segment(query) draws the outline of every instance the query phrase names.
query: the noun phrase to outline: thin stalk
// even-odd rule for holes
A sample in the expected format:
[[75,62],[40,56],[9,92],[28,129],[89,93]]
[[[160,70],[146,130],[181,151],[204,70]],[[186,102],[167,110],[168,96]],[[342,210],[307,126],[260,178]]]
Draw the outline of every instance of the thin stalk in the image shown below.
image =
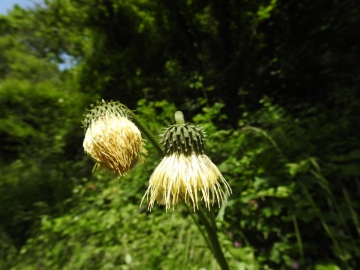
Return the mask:
[[298,244],[299,251],[301,260],[301,263],[304,264],[304,258],[303,247],[302,240],[298,225],[296,216],[294,215],[292,216],[293,220],[294,228]]
[[210,221],[213,228],[217,228],[216,219],[214,213],[212,209],[209,209],[207,212],[206,209],[202,208],[203,212],[205,212],[207,215]]
[[184,201],[184,204],[186,208],[190,214],[190,215],[197,227],[204,239],[207,245],[212,252],[213,254],[214,252],[213,248],[212,246],[205,234],[205,233],[201,227],[198,221],[195,217],[192,211],[186,203]]
[[345,188],[342,188],[345,199],[346,202],[348,207],[351,214],[352,219],[358,233],[360,236],[360,223],[358,217],[358,215],[356,211],[353,206],[353,204],[349,195],[349,194]]
[[300,185],[313,208],[317,210],[319,214],[320,221],[325,231],[333,242],[335,251],[336,251],[336,254],[342,262],[343,262],[347,269],[351,269],[346,259],[343,254],[343,250],[340,246],[332,230],[328,224],[326,222],[320,210],[317,206],[309,193],[306,188],[304,184],[300,182]]
[[229,267],[226,260],[221,248],[218,238],[217,233],[217,227],[213,228],[211,225],[211,221],[208,219],[206,214],[202,208],[198,208],[200,209],[196,211],[196,213],[203,224],[207,232],[210,241],[213,248],[213,253],[220,266],[222,270],[229,270]]
[[158,140],[153,134],[141,121],[131,110],[127,108],[130,114],[133,121],[141,131],[148,139],[158,152],[159,154],[163,155],[163,152],[161,147],[159,143],[158,144]]

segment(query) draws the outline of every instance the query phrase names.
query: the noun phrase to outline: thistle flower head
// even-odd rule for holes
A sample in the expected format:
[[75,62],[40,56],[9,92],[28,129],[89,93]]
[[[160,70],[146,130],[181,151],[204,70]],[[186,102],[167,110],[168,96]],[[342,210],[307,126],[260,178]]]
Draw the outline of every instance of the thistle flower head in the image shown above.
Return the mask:
[[219,170],[204,153],[205,137],[204,131],[201,127],[185,123],[181,112],[176,112],[175,117],[177,124],[168,127],[162,135],[160,142],[162,146],[165,156],[150,177],[148,189],[143,198],[148,197],[150,211],[156,202],[165,205],[167,210],[175,205],[182,199],[193,204],[194,211],[199,207],[198,202],[202,199],[209,210],[216,200],[219,206],[221,202],[226,201],[226,195],[231,193],[231,189]]
[[83,146],[85,151],[96,163],[95,167],[102,167],[107,168],[116,172],[121,176],[125,175],[137,161],[142,161],[142,153],[146,153],[144,147],[144,143],[139,130],[129,119],[129,112],[127,108],[118,102],[109,102],[101,101],[95,106],[92,105],[83,122],[86,131]]

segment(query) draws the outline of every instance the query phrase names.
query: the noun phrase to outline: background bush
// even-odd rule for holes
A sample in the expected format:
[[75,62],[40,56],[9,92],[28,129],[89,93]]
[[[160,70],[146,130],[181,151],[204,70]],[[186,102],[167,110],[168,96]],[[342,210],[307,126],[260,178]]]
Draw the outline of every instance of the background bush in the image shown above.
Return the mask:
[[206,246],[186,208],[182,204],[166,213],[161,205],[148,213],[146,204],[139,206],[150,175],[161,159],[148,141],[146,163],[137,165],[124,179],[101,171],[92,173],[93,162],[83,154],[81,121],[88,105],[100,99],[118,100],[131,108],[155,135],[173,122],[173,112],[183,110],[187,121],[203,126],[207,134],[206,154],[218,165],[233,190],[227,204],[215,211],[218,216],[219,230],[218,235],[231,269],[359,269],[359,238],[360,234],[359,213],[360,176],[359,46],[357,42],[360,6],[358,1],[305,1],[299,2],[277,1],[183,1],[51,0],[27,10],[16,6],[7,16],[0,16],[0,269],[218,269],[217,263]]

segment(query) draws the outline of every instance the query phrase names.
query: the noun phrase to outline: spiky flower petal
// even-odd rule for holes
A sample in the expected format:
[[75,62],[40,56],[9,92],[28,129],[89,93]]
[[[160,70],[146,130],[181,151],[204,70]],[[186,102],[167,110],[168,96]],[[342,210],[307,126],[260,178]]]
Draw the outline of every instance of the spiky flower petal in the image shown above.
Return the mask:
[[[164,157],[151,176],[149,182],[149,186],[145,195],[149,201],[149,209],[153,208],[155,202],[161,204],[165,204],[166,210],[172,207],[178,203],[180,199],[184,199],[186,203],[190,201],[193,205],[194,210],[198,208],[198,201],[202,199],[209,210],[216,200],[220,208],[220,203],[226,200],[226,194],[231,193],[231,189],[219,170],[206,155],[194,155],[186,156],[182,154],[173,154]],[[221,188],[223,184],[225,189]]]
[[86,129],[85,137],[83,145],[85,151],[96,163],[95,167],[102,167],[107,168],[116,172],[121,176],[125,175],[137,161],[142,161],[142,153],[146,152],[144,148],[144,143],[139,130],[128,118],[128,115],[125,108],[116,102],[111,102],[107,103],[103,101],[92,108],[84,121]]

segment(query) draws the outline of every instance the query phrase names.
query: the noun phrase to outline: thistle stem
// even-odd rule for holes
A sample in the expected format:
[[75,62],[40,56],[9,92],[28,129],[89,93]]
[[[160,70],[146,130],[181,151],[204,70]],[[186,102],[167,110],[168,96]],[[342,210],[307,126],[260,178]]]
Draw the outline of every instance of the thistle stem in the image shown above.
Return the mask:
[[194,214],[187,204],[184,201],[184,204],[190,215],[197,227],[199,231],[203,237],[210,250],[214,253],[214,250],[212,245],[209,240],[206,236],[204,231],[201,226],[198,220],[196,219]]
[[138,127],[141,131],[148,139],[158,152],[161,155],[163,155],[163,152],[161,147],[159,143],[158,144],[158,140],[153,134],[141,121],[131,110],[126,107],[133,120],[133,121]]
[[[229,266],[228,265],[220,244],[219,241],[217,234],[217,228],[213,213],[212,212],[207,215],[206,210],[201,207],[200,206],[198,211],[196,211],[201,222],[203,223],[208,235],[212,248],[213,253],[220,266],[222,270],[229,270]],[[213,210],[208,210],[211,211]]]
[[[186,206],[189,212],[197,226],[205,241],[208,245],[213,254],[216,259],[222,270],[230,270],[226,260],[219,241],[217,234],[217,227],[213,212],[206,213],[206,210],[200,206],[196,213],[199,219],[199,222],[195,219],[191,209]],[[158,141],[152,133],[136,116],[132,111],[128,109],[134,122],[145,136],[146,136],[158,152],[159,154],[163,155],[163,151]],[[176,116],[176,120],[177,124],[184,122],[183,114],[181,112],[177,112]],[[207,233],[207,238],[200,225],[201,222],[204,226]]]

